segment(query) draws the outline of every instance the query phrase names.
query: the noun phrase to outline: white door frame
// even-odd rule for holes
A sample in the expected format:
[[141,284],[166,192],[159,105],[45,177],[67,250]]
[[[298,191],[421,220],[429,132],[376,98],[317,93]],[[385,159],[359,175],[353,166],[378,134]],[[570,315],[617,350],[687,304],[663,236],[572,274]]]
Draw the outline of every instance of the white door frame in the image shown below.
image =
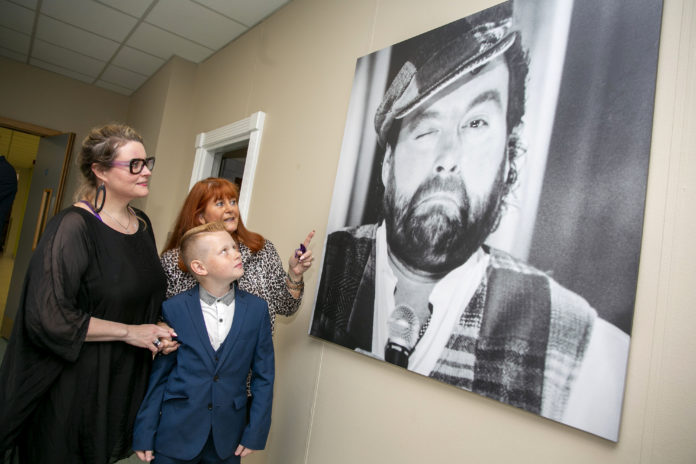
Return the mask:
[[259,111],[254,113],[247,118],[207,132],[203,132],[197,135],[195,143],[196,152],[190,184],[189,191],[197,181],[213,176],[219,170],[223,153],[231,146],[248,141],[248,146],[239,201],[239,208],[242,219],[247,220],[255,173],[259,155],[261,138],[265,116],[264,112]]

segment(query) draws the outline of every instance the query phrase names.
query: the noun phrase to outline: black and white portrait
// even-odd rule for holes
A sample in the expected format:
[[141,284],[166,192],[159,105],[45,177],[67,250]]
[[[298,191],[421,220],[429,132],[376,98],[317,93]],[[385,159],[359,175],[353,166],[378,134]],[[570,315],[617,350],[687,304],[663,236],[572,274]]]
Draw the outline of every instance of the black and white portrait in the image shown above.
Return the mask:
[[576,1],[534,0],[502,3],[358,59],[327,230],[327,237],[310,334],[372,357],[612,440],[618,439],[640,254],[662,3],[656,0]]

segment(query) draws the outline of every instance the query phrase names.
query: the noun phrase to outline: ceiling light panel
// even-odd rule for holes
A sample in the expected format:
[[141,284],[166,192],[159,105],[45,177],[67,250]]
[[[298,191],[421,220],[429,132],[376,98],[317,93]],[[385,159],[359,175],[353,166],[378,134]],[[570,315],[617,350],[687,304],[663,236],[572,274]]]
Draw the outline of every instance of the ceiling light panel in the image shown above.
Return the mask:
[[39,19],[36,33],[36,37],[52,44],[67,48],[94,58],[103,59],[111,57],[119,47],[119,43],[103,37],[42,15]]
[[111,65],[105,69],[105,70],[101,76],[101,79],[107,82],[115,83],[124,87],[134,90],[138,88],[147,80],[147,76],[130,71],[126,69]]
[[13,0],[13,3],[15,3],[30,9],[35,10],[37,7],[38,0]]
[[0,27],[0,43],[3,47],[16,53],[25,55],[28,53],[30,44],[30,36],[4,27]]
[[148,24],[141,24],[136,29],[127,42],[127,45],[147,53],[160,57],[166,61],[174,54],[186,59],[195,63],[199,63],[213,53],[213,50]]
[[129,47],[124,46],[116,55],[112,61],[112,63],[126,69],[150,76],[165,63],[165,60]]
[[0,0],[0,25],[16,31],[30,35],[32,33],[35,11],[15,4],[5,0]]
[[0,46],[0,56],[19,62],[26,63],[28,58],[27,52],[23,54]]
[[144,14],[153,2],[153,0],[99,0],[101,3],[106,4],[125,13],[139,18]]
[[129,34],[137,22],[135,18],[91,0],[70,0],[70,8],[65,8],[66,0],[42,0],[41,13],[97,34],[121,42]]
[[31,58],[28,64],[50,71],[90,84],[94,82],[94,77],[92,77],[64,67],[55,65],[51,63],[35,58]]
[[165,30],[175,30],[179,34],[192,41],[212,49],[217,50],[245,31],[246,27],[211,10],[188,0],[170,0],[158,2],[144,20]]
[[[133,94],[131,88],[139,82],[144,82],[175,55],[194,63],[200,63],[283,6],[291,0],[0,0],[0,56],[51,71],[127,95]],[[105,70],[112,65],[113,69]]]
[[285,4],[289,0],[267,0],[262,2],[245,0],[194,0],[198,3],[214,10],[249,27],[257,23]]
[[34,43],[32,57],[57,66],[75,71],[88,76],[97,77],[104,67],[105,62],[78,53],[38,39]]

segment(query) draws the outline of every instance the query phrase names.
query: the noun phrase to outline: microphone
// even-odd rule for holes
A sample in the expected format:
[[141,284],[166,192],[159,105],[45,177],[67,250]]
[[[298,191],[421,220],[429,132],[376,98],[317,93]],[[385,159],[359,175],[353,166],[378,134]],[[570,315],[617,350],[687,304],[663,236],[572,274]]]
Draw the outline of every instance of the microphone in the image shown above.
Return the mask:
[[418,320],[414,310],[406,305],[399,305],[392,313],[388,321],[388,331],[389,337],[385,347],[385,361],[403,367],[407,367],[410,355],[418,338],[419,326]]

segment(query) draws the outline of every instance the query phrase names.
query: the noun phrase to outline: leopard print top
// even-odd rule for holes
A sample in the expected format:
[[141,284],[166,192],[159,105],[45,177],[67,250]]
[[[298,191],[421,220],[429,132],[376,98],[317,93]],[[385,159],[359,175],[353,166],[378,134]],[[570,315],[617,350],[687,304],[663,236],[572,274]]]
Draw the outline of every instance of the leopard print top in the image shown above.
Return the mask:
[[[238,287],[265,300],[268,304],[272,330],[274,330],[276,314],[289,316],[297,312],[300,306],[303,294],[297,299],[293,298],[287,288],[285,281],[286,274],[281,260],[275,247],[270,241],[266,240],[263,248],[254,254],[246,245],[240,243],[240,248],[244,270],[244,275],[238,280]],[[167,251],[162,254],[160,259],[167,278],[167,286],[166,299],[189,289],[196,285],[196,281],[191,275],[180,270],[178,266],[179,254],[179,249],[175,248]]]

